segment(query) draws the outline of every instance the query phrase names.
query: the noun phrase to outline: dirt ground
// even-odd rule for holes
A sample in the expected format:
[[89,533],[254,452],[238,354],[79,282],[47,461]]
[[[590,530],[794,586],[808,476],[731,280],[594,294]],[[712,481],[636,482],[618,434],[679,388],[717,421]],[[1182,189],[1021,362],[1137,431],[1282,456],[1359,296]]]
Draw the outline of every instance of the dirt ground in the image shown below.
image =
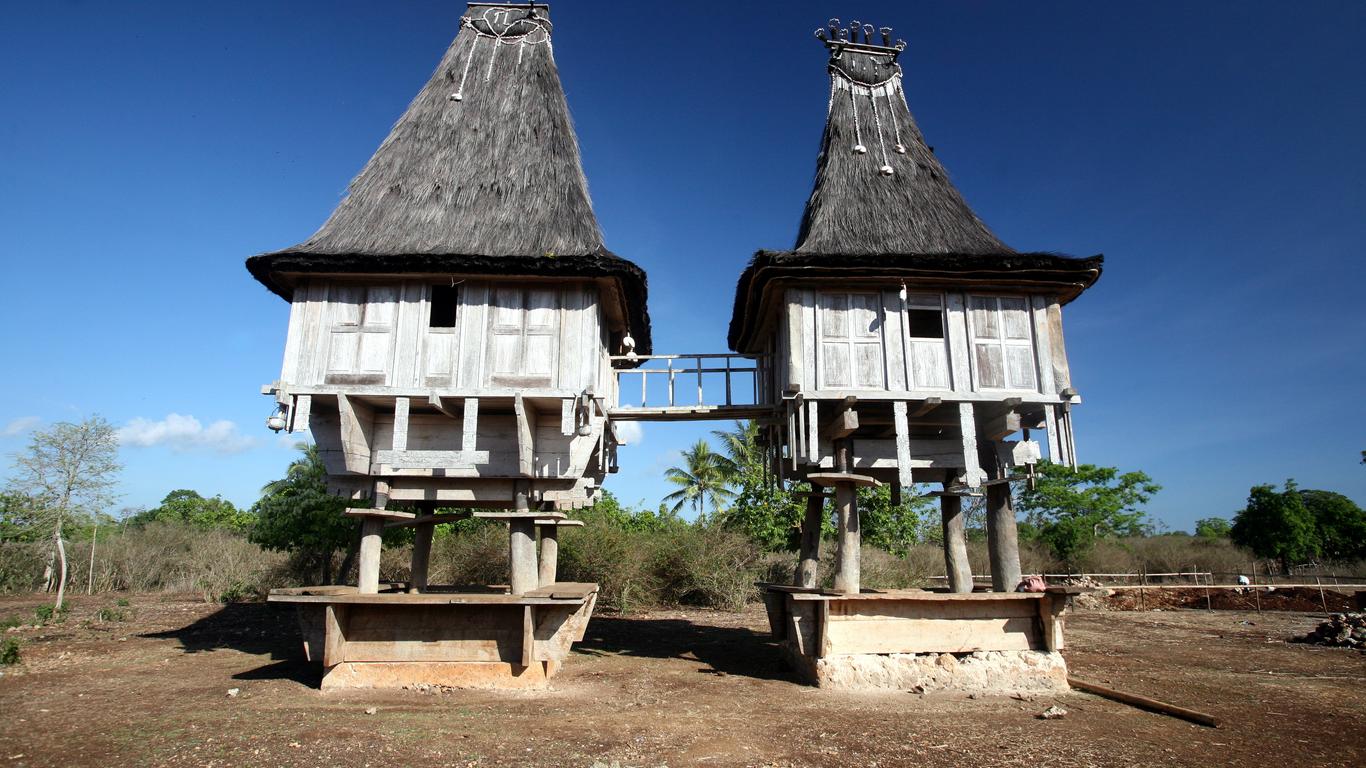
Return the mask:
[[[550,692],[417,691],[320,693],[317,673],[297,658],[292,614],[265,604],[206,605],[189,596],[149,595],[120,607],[113,596],[80,597],[62,623],[4,633],[22,641],[22,664],[0,670],[0,766],[599,766],[977,766],[1360,765],[1366,757],[1366,653],[1285,643],[1285,637],[1312,629],[1322,614],[1190,610],[1076,613],[1068,617],[1066,656],[1074,675],[1211,713],[1224,722],[1213,730],[1079,693],[1029,700],[956,694],[840,693],[800,686],[784,671],[766,634],[761,608],[739,613],[673,611],[628,617],[597,616]],[[0,617],[31,617],[38,598],[0,598]],[[1054,703],[1070,712],[1064,719],[1045,721],[1035,715]],[[99,618],[102,607],[122,614]]]

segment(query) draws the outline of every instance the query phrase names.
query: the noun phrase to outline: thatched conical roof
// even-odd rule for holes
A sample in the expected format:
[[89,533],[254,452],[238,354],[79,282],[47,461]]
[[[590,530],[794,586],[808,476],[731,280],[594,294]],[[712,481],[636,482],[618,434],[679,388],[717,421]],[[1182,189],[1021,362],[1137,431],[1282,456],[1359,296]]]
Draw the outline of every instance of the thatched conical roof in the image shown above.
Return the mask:
[[969,207],[923,137],[906,103],[898,59],[905,43],[892,44],[888,28],[877,39],[871,27],[840,28],[833,20],[830,29],[818,31],[829,50],[830,100],[813,189],[805,207],[795,247],[790,251],[758,251],[739,280],[729,338],[732,348],[751,352],[765,286],[777,277],[869,277],[894,275],[927,283],[970,283],[1056,289],[1063,302],[1072,299],[1098,278],[1103,258],[1078,259],[1050,253],[1019,253],[1002,243]]
[[309,273],[517,275],[610,278],[619,286],[623,313],[641,354],[651,349],[645,275],[639,267],[607,251],[591,204],[577,144],[553,54],[548,9],[542,5],[471,5],[461,20],[460,30],[430,78],[350,185],[348,194],[314,236],[290,248],[249,258],[246,265],[255,277],[277,294],[290,298],[294,276]]

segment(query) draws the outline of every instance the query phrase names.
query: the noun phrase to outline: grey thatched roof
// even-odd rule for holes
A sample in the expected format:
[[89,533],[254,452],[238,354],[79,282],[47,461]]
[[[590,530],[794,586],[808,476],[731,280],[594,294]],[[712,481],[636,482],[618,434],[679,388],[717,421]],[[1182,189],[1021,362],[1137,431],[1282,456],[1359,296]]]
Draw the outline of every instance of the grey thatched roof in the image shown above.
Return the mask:
[[740,277],[728,339],[732,348],[748,352],[759,320],[765,285],[778,277],[861,277],[892,276],[945,285],[968,283],[1052,290],[1067,302],[1099,278],[1103,258],[1078,259],[1053,253],[1018,253],[1000,241],[971,210],[928,145],[907,106],[897,60],[903,44],[890,46],[890,30],[883,30],[883,41],[873,39],[871,26],[854,33],[832,26],[827,41],[831,87],[828,115],[817,163],[814,187],[806,205],[793,251],[759,251]]
[[550,25],[547,7],[471,5],[462,19],[460,30],[431,77],[348,188],[348,194],[314,236],[290,248],[249,258],[247,267],[266,287],[287,298],[293,289],[289,274],[312,272],[443,273],[596,277],[615,279],[621,286],[638,352],[651,350],[644,271],[607,250],[591,205],[578,147],[550,43]]

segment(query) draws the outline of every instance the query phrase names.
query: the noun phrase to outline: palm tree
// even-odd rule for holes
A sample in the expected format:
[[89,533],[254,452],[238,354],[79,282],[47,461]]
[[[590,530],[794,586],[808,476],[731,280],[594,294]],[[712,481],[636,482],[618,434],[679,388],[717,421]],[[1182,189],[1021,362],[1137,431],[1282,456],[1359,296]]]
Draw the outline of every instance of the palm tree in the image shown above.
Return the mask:
[[700,517],[708,503],[715,512],[721,510],[725,502],[734,498],[736,494],[728,488],[722,465],[725,458],[713,452],[705,440],[700,440],[683,454],[684,467],[671,467],[665,471],[665,479],[679,488],[664,498],[665,503],[672,503],[671,512],[677,513],[686,503],[692,502]]
[[716,457],[721,473],[727,484],[737,484],[743,472],[748,468],[763,463],[763,451],[759,444],[760,428],[756,421],[737,421],[733,431],[714,430],[711,434],[721,442],[725,455]]

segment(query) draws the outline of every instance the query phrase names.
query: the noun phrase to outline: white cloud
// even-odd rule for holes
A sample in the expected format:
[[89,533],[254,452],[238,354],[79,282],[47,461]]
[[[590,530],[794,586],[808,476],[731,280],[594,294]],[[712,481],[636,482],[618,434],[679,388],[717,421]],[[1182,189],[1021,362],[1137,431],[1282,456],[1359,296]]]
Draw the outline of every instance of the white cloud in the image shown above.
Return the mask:
[[218,420],[205,427],[196,417],[172,413],[160,421],[152,421],[141,417],[132,419],[116,432],[120,441],[124,446],[149,447],[163,445],[177,452],[207,451],[225,454],[241,452],[255,445],[257,441],[253,438],[240,434],[235,423],[228,420]]
[[643,427],[640,422],[634,421],[619,421],[615,422],[617,439],[623,444],[638,445],[643,441]]
[[13,437],[29,431],[41,423],[41,418],[36,416],[25,416],[10,421],[3,429],[2,434],[6,437]]

